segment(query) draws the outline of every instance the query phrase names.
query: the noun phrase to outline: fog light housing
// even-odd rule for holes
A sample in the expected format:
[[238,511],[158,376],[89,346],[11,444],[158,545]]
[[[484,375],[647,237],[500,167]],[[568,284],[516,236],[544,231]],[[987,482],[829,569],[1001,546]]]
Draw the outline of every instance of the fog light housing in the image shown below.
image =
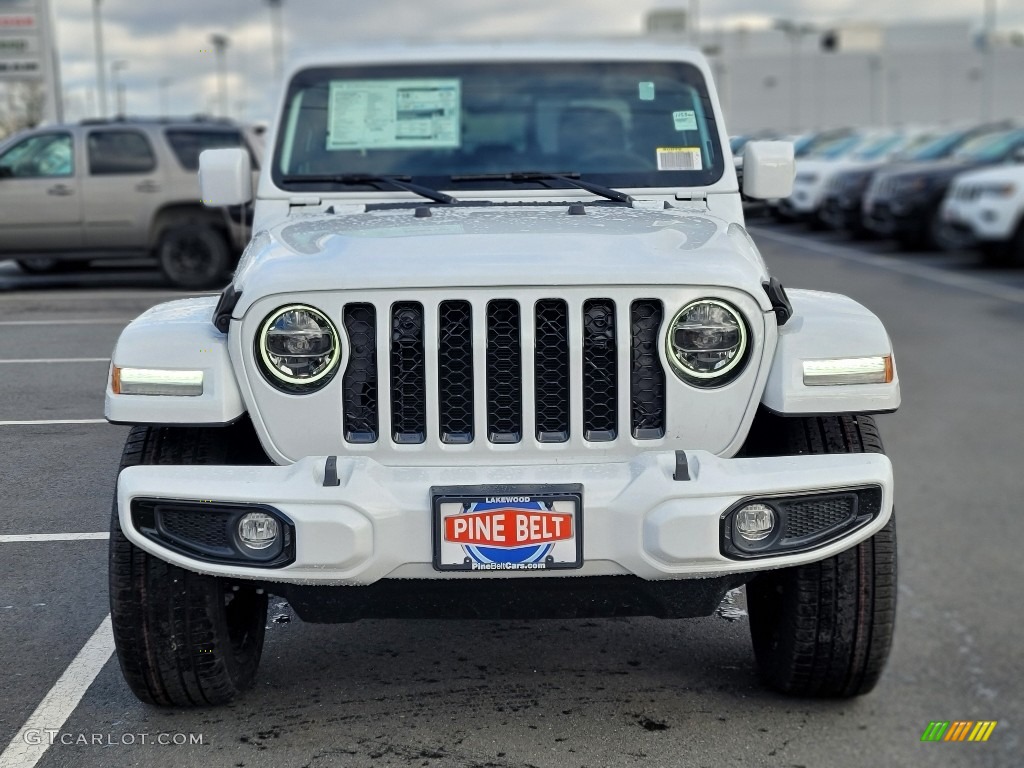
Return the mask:
[[276,519],[270,515],[260,512],[250,512],[241,517],[238,523],[237,530],[240,542],[247,548],[258,551],[264,550],[274,545],[280,536],[280,527]]
[[746,506],[737,511],[734,518],[734,527],[737,538],[746,542],[754,543],[762,541],[769,537],[775,530],[777,518],[772,508],[765,504],[755,503]]

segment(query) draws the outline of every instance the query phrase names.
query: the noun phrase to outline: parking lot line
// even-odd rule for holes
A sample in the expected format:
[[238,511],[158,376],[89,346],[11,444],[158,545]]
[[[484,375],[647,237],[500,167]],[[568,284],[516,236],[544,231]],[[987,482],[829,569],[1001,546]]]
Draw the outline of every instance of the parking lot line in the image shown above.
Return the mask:
[[77,420],[22,420],[0,421],[0,426],[40,426],[63,425],[80,425],[103,424],[108,424],[107,419],[81,419]]
[[0,544],[7,543],[34,542],[73,541],[82,540],[104,540],[109,539],[109,532],[87,532],[85,533],[32,534],[10,535],[0,535]]
[[110,362],[110,357],[103,357],[99,358],[54,358],[32,359],[0,359],[0,364],[48,364],[71,363],[89,363]]
[[871,255],[852,247],[840,246],[813,241],[808,239],[755,227],[749,228],[752,235],[799,247],[811,251],[815,251],[847,260],[856,262],[976,293],[992,298],[1024,304],[1024,290],[1010,286],[999,285],[985,280],[957,274],[939,268],[916,264],[883,256]]
[[56,735],[73,712],[90,686],[115,650],[109,613],[15,736],[0,756],[0,768],[33,768],[50,746],[51,734]]

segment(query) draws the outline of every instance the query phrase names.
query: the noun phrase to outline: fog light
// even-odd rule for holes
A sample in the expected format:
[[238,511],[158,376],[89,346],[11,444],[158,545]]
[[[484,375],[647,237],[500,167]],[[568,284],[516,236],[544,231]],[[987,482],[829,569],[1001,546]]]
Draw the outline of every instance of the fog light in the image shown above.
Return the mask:
[[243,516],[238,523],[238,533],[240,541],[247,547],[254,550],[263,550],[273,545],[279,536],[279,525],[277,520],[273,517],[264,513],[252,512]]
[[745,506],[738,511],[735,516],[735,531],[744,540],[748,542],[757,542],[765,539],[775,530],[776,516],[772,508],[764,504],[757,503]]

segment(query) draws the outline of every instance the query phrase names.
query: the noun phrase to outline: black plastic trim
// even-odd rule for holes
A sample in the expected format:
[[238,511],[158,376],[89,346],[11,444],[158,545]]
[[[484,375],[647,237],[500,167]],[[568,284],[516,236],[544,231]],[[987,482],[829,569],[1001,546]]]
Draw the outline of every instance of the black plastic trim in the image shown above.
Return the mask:
[[[130,511],[133,526],[141,535],[165,548],[201,562],[269,569],[285,567],[295,561],[295,529],[293,521],[283,513],[270,505],[245,503],[163,499],[140,497],[132,499]],[[169,512],[176,511],[200,511],[206,514],[222,514],[224,518],[225,534],[231,542],[231,548],[214,548],[195,543],[190,544],[180,537],[171,537],[160,519],[165,510]],[[248,512],[262,512],[276,518],[282,527],[282,545],[269,551],[270,557],[261,558],[246,554],[234,534],[239,519]]]
[[213,317],[213,325],[222,333],[227,333],[232,319],[232,314],[242,295],[242,291],[236,289],[234,284],[229,284],[223,291],[214,310]]
[[688,459],[685,451],[677,450],[675,453],[675,470],[673,476],[673,480],[683,482],[691,480],[688,467]]
[[[742,499],[734,504],[720,517],[720,547],[723,555],[733,560],[754,560],[801,553],[815,550],[832,543],[869,524],[881,514],[882,488],[876,485],[870,485],[773,496],[753,496]],[[786,506],[798,502],[852,495],[857,498],[848,522],[843,525],[826,529],[821,534],[788,541],[784,538],[787,529]],[[732,520],[734,513],[748,504],[762,503],[771,507],[779,519],[775,531],[755,550],[743,549],[732,540]]]
[[764,289],[770,300],[777,319],[777,325],[781,327],[787,323],[794,313],[793,307],[784,287],[777,277],[771,277],[768,281],[762,284]]
[[303,621],[313,623],[345,623],[368,619],[582,619],[650,616],[666,619],[692,618],[713,615],[727,592],[748,582],[755,574],[744,573],[718,577],[648,581],[632,575],[504,578],[472,577],[440,579],[384,579],[367,586],[318,586],[272,583],[266,585],[267,590],[285,599]]

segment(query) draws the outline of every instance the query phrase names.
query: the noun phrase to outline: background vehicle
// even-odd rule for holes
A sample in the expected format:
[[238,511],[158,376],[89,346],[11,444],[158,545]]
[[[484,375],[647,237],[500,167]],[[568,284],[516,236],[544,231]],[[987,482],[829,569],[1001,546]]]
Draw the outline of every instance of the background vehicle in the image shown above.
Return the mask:
[[210,148],[245,146],[251,154],[254,167],[258,167],[261,144],[254,135],[231,123],[201,119],[180,121],[121,119],[44,127],[12,137],[0,147],[0,258],[15,259],[25,272],[52,271],[91,260],[155,256],[168,280],[178,287],[196,289],[222,285],[248,237],[240,212],[207,209],[200,200],[197,172],[200,152]]
[[1024,164],[1014,166],[998,167],[965,173],[955,178],[944,201],[942,211],[943,220],[950,226],[964,231],[976,245],[986,260],[995,264],[1024,264]]
[[[746,232],[736,174],[709,65],[701,54],[678,45],[558,44],[356,49],[293,73],[281,103],[273,147],[257,186],[253,240],[219,301],[207,296],[155,307],[123,330],[112,357],[105,416],[134,426],[123,452],[110,538],[111,619],[121,668],[134,693],[147,702],[180,705],[223,703],[251,684],[262,652],[268,591],[284,597],[303,620],[348,621],[372,617],[708,616],[729,589],[747,583],[752,643],[766,684],[791,694],[846,698],[872,690],[888,657],[894,617],[896,559],[891,467],[870,414],[897,409],[900,398],[890,339],[878,318],[853,300],[833,294],[782,290]],[[203,198],[212,204],[243,205],[253,196],[246,152],[225,148],[202,154]],[[752,141],[746,147],[744,191],[756,198],[784,197],[793,182],[790,144]]]
[[845,138],[797,160],[793,194],[779,204],[786,216],[806,221],[813,227],[820,227],[828,223],[828,212],[826,205],[835,178],[844,172],[876,168],[886,161],[927,138],[930,134],[921,130],[903,130],[899,131],[865,131],[856,143],[850,138]]
[[864,222],[866,227],[880,236],[896,239],[904,250],[912,250],[920,248],[949,249],[970,245],[962,230],[947,226],[942,216],[941,204],[954,178],[964,172],[998,164],[1019,161],[1024,144],[1024,127],[974,137],[965,143],[944,162],[924,163],[901,166],[891,171],[877,173],[864,198]]
[[924,142],[916,142],[911,146],[903,148],[887,161],[879,164],[846,169],[836,174],[826,192],[821,214],[822,220],[833,229],[844,230],[857,237],[871,234],[862,221],[865,194],[876,174],[883,171],[892,171],[901,163],[933,162],[947,158],[968,140],[996,130],[993,126],[981,126],[972,128],[952,130],[933,136],[923,135]]

